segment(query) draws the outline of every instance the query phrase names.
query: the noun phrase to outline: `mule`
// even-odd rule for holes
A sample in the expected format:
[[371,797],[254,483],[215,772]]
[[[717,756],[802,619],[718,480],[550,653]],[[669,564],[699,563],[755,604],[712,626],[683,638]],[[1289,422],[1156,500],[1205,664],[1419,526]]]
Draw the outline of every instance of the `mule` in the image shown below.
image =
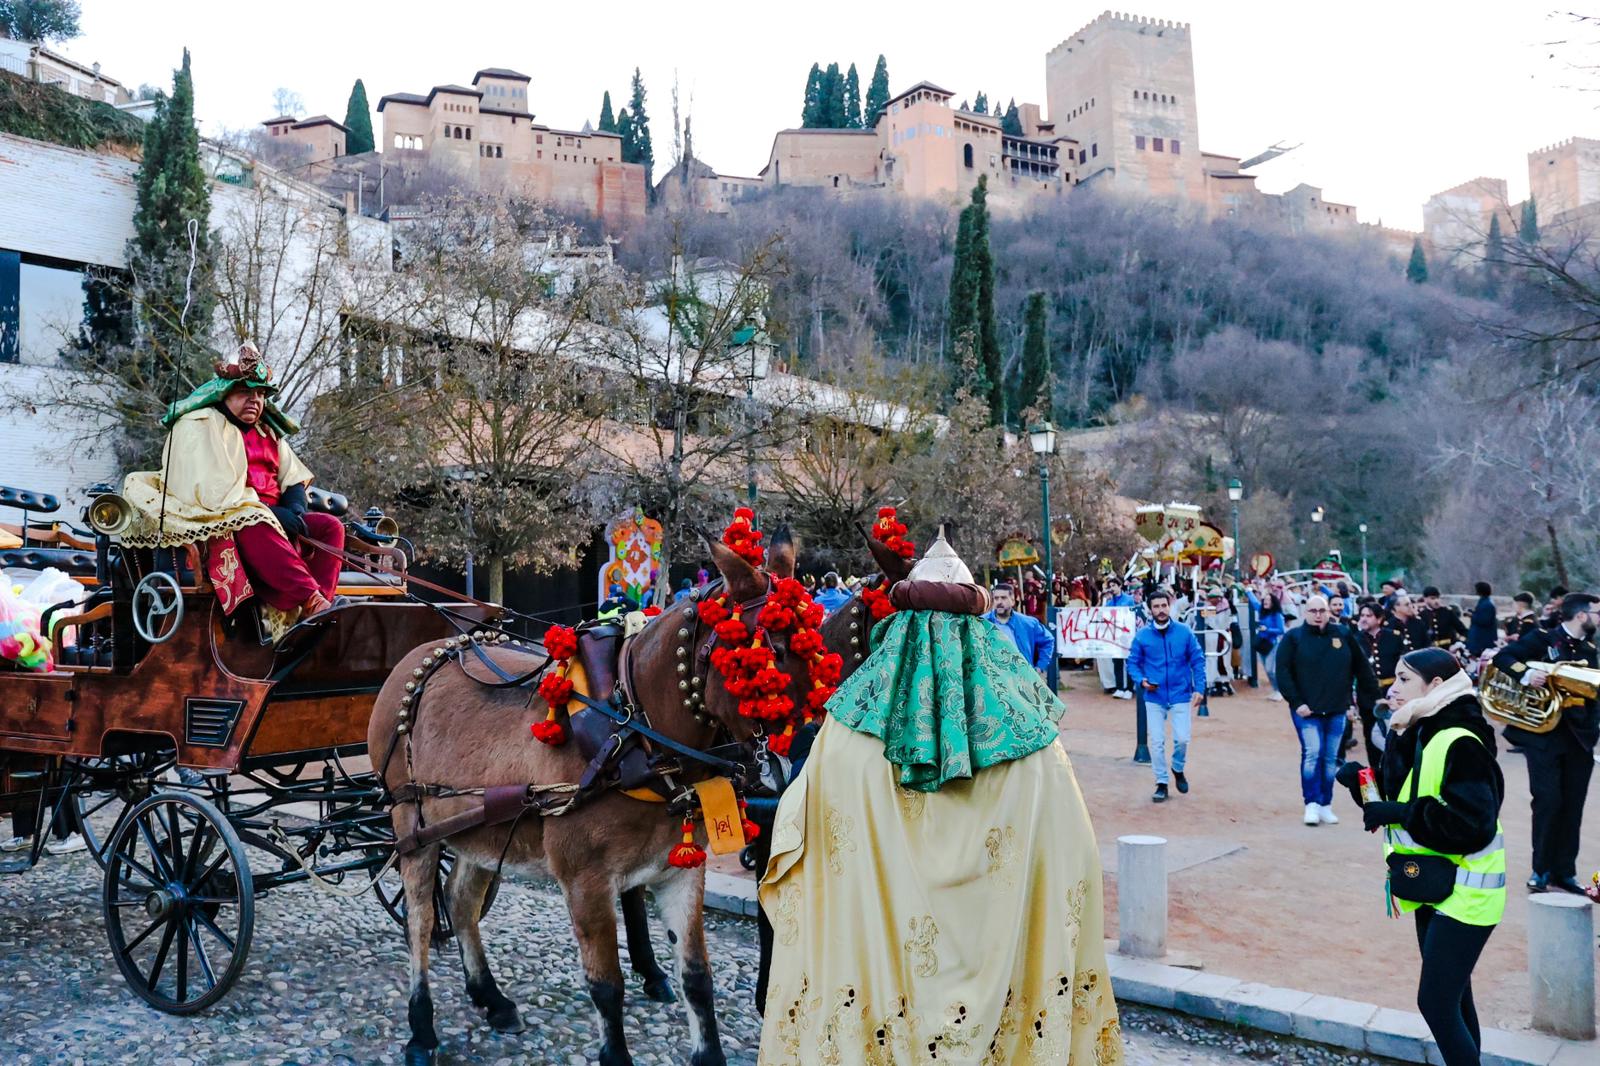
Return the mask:
[[[526,811],[508,823],[481,825],[451,834],[447,841],[456,858],[445,894],[460,949],[470,1000],[499,1032],[521,1029],[517,1007],[499,988],[488,966],[479,923],[486,892],[501,867],[517,873],[547,873],[558,882],[566,902],[600,1033],[599,1066],[631,1066],[623,1025],[624,992],[613,900],[649,888],[658,904],[674,954],[674,981],[688,1009],[692,1066],[724,1066],[703,927],[704,868],[682,869],[668,865],[667,855],[680,838],[681,822],[664,807],[614,792],[601,792],[557,817]],[[528,725],[545,717],[545,703],[528,687],[490,687],[495,680],[471,652],[459,655],[462,666],[437,666],[437,648],[414,648],[391,675],[376,700],[368,740],[388,788],[400,797],[391,813],[398,841],[483,806],[484,797],[451,792],[500,785],[564,786],[579,781],[587,763],[572,741],[552,748],[528,737]],[[748,744],[756,733],[712,671],[689,666],[703,681],[703,703],[688,698],[684,648],[702,648],[711,631],[697,620],[697,601],[685,599],[652,621],[628,646],[635,716],[671,740],[703,752],[720,735]],[[406,894],[409,965],[407,1066],[430,1066],[439,1045],[428,974],[436,873],[443,839],[403,850],[398,866]],[[731,602],[758,602],[769,590],[769,578],[718,542],[709,548]],[[545,658],[542,649],[497,644],[482,649],[507,675],[525,674]],[[781,638],[773,643],[778,665],[794,678],[790,696],[801,699],[806,667]],[[777,577],[793,575],[793,546],[773,544],[767,567]],[[640,907],[628,922],[630,937],[649,944]]]

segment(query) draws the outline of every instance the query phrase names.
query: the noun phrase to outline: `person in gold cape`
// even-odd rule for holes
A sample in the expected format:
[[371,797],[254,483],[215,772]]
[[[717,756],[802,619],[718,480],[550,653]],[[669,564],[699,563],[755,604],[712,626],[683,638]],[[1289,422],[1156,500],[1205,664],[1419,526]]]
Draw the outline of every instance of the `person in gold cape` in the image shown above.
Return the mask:
[[267,609],[269,627],[276,631],[331,607],[340,568],[339,558],[299,541],[303,535],[342,551],[344,527],[335,516],[309,511],[306,490],[313,476],[286,440],[299,427],[272,402],[277,390],[271,371],[254,347],[245,343],[233,358],[215,366],[216,376],[170,408],[161,423],[170,429],[161,470],[131,473],[125,478],[123,492],[135,514],[122,540],[137,547],[165,548],[194,543],[206,546],[210,573],[228,612],[245,596],[256,594]]
[[758,891],[774,928],[774,948],[759,1059],[761,1066],[875,1066],[1071,1064],[1110,1066],[1123,1062],[1121,1034],[1104,952],[1101,871],[1093,827],[1057,730],[1064,707],[1028,663],[982,619],[988,597],[941,536],[889,597],[898,611],[873,628],[871,656],[838,688],[803,770],[782,797],[774,822],[770,865]]

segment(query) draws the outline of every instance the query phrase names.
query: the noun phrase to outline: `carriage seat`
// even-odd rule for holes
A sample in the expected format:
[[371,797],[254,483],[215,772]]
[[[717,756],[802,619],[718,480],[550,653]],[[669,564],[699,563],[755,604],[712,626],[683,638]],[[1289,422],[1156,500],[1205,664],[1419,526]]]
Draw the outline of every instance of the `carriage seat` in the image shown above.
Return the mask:
[[24,511],[42,514],[49,514],[58,510],[60,505],[58,497],[46,493],[0,485],[0,507],[15,507]]
[[54,567],[76,579],[93,584],[96,572],[96,561],[94,552],[68,548],[45,548],[25,546],[20,548],[0,549],[0,569],[13,568],[42,570]]

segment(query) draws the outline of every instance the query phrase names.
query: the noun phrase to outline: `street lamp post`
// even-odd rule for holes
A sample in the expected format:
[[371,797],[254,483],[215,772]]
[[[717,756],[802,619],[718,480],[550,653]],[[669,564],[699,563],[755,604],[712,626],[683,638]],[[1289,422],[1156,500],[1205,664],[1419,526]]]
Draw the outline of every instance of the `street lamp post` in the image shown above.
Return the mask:
[[1369,580],[1367,542],[1368,524],[1362,521],[1358,527],[1361,539],[1362,571],[1363,576],[1362,587],[1363,593],[1368,592],[1370,585]]
[[1236,581],[1242,580],[1239,517],[1239,504],[1243,495],[1243,486],[1241,481],[1236,477],[1229,480],[1227,494],[1231,503],[1232,527],[1234,546],[1234,568]]
[[[1050,627],[1053,641],[1055,632],[1054,580],[1052,550],[1048,459],[1055,451],[1056,431],[1049,422],[1041,422],[1028,429],[1031,450],[1038,457],[1041,489],[1043,560],[1045,577],[1046,624]],[[1047,681],[1053,693],[1057,691],[1059,679],[1059,655],[1052,651],[1047,672]]]

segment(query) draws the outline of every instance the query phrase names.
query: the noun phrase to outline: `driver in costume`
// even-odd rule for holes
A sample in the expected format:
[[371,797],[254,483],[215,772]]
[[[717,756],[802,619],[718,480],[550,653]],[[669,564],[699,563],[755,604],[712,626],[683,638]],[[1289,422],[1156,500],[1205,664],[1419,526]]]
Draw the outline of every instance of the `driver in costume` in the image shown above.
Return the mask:
[[889,598],[896,611],[872,628],[872,654],[836,691],[803,769],[784,793],[774,822],[770,865],[760,887],[761,903],[774,928],[774,948],[759,1056],[760,1066],[905,1066],[933,1062],[983,1066],[1042,1064],[1120,1066],[1123,1050],[1103,939],[1101,867],[1087,808],[1057,733],[1064,707],[1028,661],[984,617],[990,598],[941,536]]
[[[216,364],[216,376],[170,408],[161,423],[170,429],[161,470],[130,473],[122,491],[137,515],[123,541],[136,546],[169,547],[198,542],[215,551],[230,537],[252,592],[279,618],[268,618],[275,630],[331,608],[340,569],[340,558],[298,541],[302,535],[342,551],[344,527],[335,516],[308,510],[306,488],[313,476],[286,441],[299,427],[271,401],[277,390],[270,370],[254,347],[246,343],[229,362]],[[221,575],[212,561],[212,575],[222,592]]]

